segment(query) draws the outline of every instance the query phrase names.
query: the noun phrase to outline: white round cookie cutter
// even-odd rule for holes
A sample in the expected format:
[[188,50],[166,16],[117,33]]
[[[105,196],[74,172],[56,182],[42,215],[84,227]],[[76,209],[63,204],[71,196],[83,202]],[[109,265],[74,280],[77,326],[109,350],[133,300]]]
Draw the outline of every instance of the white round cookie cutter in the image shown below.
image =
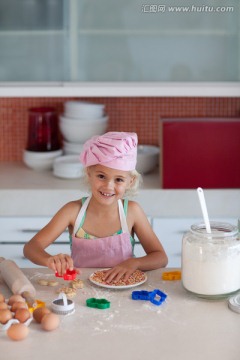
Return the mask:
[[75,312],[75,305],[73,301],[67,298],[66,294],[62,292],[61,292],[58,297],[57,299],[53,300],[52,305],[51,303],[51,308],[53,312],[58,314],[61,315],[66,315],[71,314]]

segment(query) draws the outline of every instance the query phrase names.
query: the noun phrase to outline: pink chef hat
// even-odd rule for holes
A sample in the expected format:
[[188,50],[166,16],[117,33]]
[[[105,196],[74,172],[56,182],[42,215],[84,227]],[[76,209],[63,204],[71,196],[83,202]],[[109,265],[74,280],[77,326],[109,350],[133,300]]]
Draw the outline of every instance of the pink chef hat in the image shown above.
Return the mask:
[[82,164],[86,167],[93,165],[99,164],[107,167],[119,170],[128,171],[134,170],[136,165],[137,155],[137,145],[138,141],[136,133],[118,132],[108,132],[103,135],[98,136],[94,136],[84,144],[83,149],[80,155],[80,160]]

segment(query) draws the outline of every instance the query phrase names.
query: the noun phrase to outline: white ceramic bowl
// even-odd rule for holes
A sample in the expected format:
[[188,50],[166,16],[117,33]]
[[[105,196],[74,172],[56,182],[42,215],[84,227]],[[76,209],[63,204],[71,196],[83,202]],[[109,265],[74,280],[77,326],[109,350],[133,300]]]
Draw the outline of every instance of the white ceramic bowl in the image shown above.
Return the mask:
[[96,117],[83,118],[79,118],[75,117],[75,118],[67,116],[66,117],[66,114],[60,116],[60,121],[66,122],[74,125],[79,124],[81,124],[85,122],[94,123],[103,123],[107,121],[108,120],[108,116]]
[[79,101],[67,101],[64,105],[65,114],[67,117],[76,118],[99,118],[103,116],[104,112],[104,107],[106,107],[102,104],[96,104],[87,102]]
[[160,148],[155,146],[149,145],[138,145],[137,154],[137,161],[136,170],[141,174],[145,174],[150,172],[155,169],[156,166],[158,165],[159,161]]
[[101,135],[105,133],[107,128],[108,123],[108,119],[106,116],[103,121],[99,121],[99,120],[100,119],[88,121],[90,120],[82,120],[79,122],[75,120],[71,120],[67,119],[67,121],[64,117],[60,117],[59,127],[63,136],[66,141],[74,143],[83,143],[90,138],[95,135]]
[[63,151],[61,150],[45,152],[36,152],[25,150],[23,152],[23,162],[30,168],[41,171],[42,170],[48,170],[52,169],[54,160],[58,157],[62,155]]
[[79,156],[75,155],[66,155],[58,158],[54,161],[53,166],[53,173],[55,176],[67,179],[81,178],[79,177],[83,176],[84,170],[83,171],[84,168],[82,164],[80,163]]
[[63,151],[65,155],[69,155],[74,154],[79,156],[83,148],[83,146],[84,144],[79,143],[75,143],[64,141],[63,142]]

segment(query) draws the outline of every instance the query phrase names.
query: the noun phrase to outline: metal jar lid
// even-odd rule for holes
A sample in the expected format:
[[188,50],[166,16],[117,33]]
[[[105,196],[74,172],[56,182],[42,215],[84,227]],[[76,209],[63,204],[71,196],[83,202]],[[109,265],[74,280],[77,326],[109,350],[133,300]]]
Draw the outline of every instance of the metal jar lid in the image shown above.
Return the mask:
[[236,295],[230,298],[229,297],[228,304],[229,308],[235,312],[240,313],[240,293]]

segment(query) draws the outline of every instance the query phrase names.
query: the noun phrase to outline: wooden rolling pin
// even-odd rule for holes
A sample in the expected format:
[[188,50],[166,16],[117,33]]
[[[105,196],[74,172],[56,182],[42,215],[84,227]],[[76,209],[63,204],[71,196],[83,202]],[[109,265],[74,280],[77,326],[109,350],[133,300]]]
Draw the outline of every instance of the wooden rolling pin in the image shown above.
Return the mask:
[[36,290],[14,261],[10,260],[7,260],[2,257],[0,257],[0,272],[1,276],[4,281],[8,286],[13,293],[14,294],[19,294],[23,297],[24,297],[30,307],[34,307],[36,306],[36,302],[35,298],[36,294]]

